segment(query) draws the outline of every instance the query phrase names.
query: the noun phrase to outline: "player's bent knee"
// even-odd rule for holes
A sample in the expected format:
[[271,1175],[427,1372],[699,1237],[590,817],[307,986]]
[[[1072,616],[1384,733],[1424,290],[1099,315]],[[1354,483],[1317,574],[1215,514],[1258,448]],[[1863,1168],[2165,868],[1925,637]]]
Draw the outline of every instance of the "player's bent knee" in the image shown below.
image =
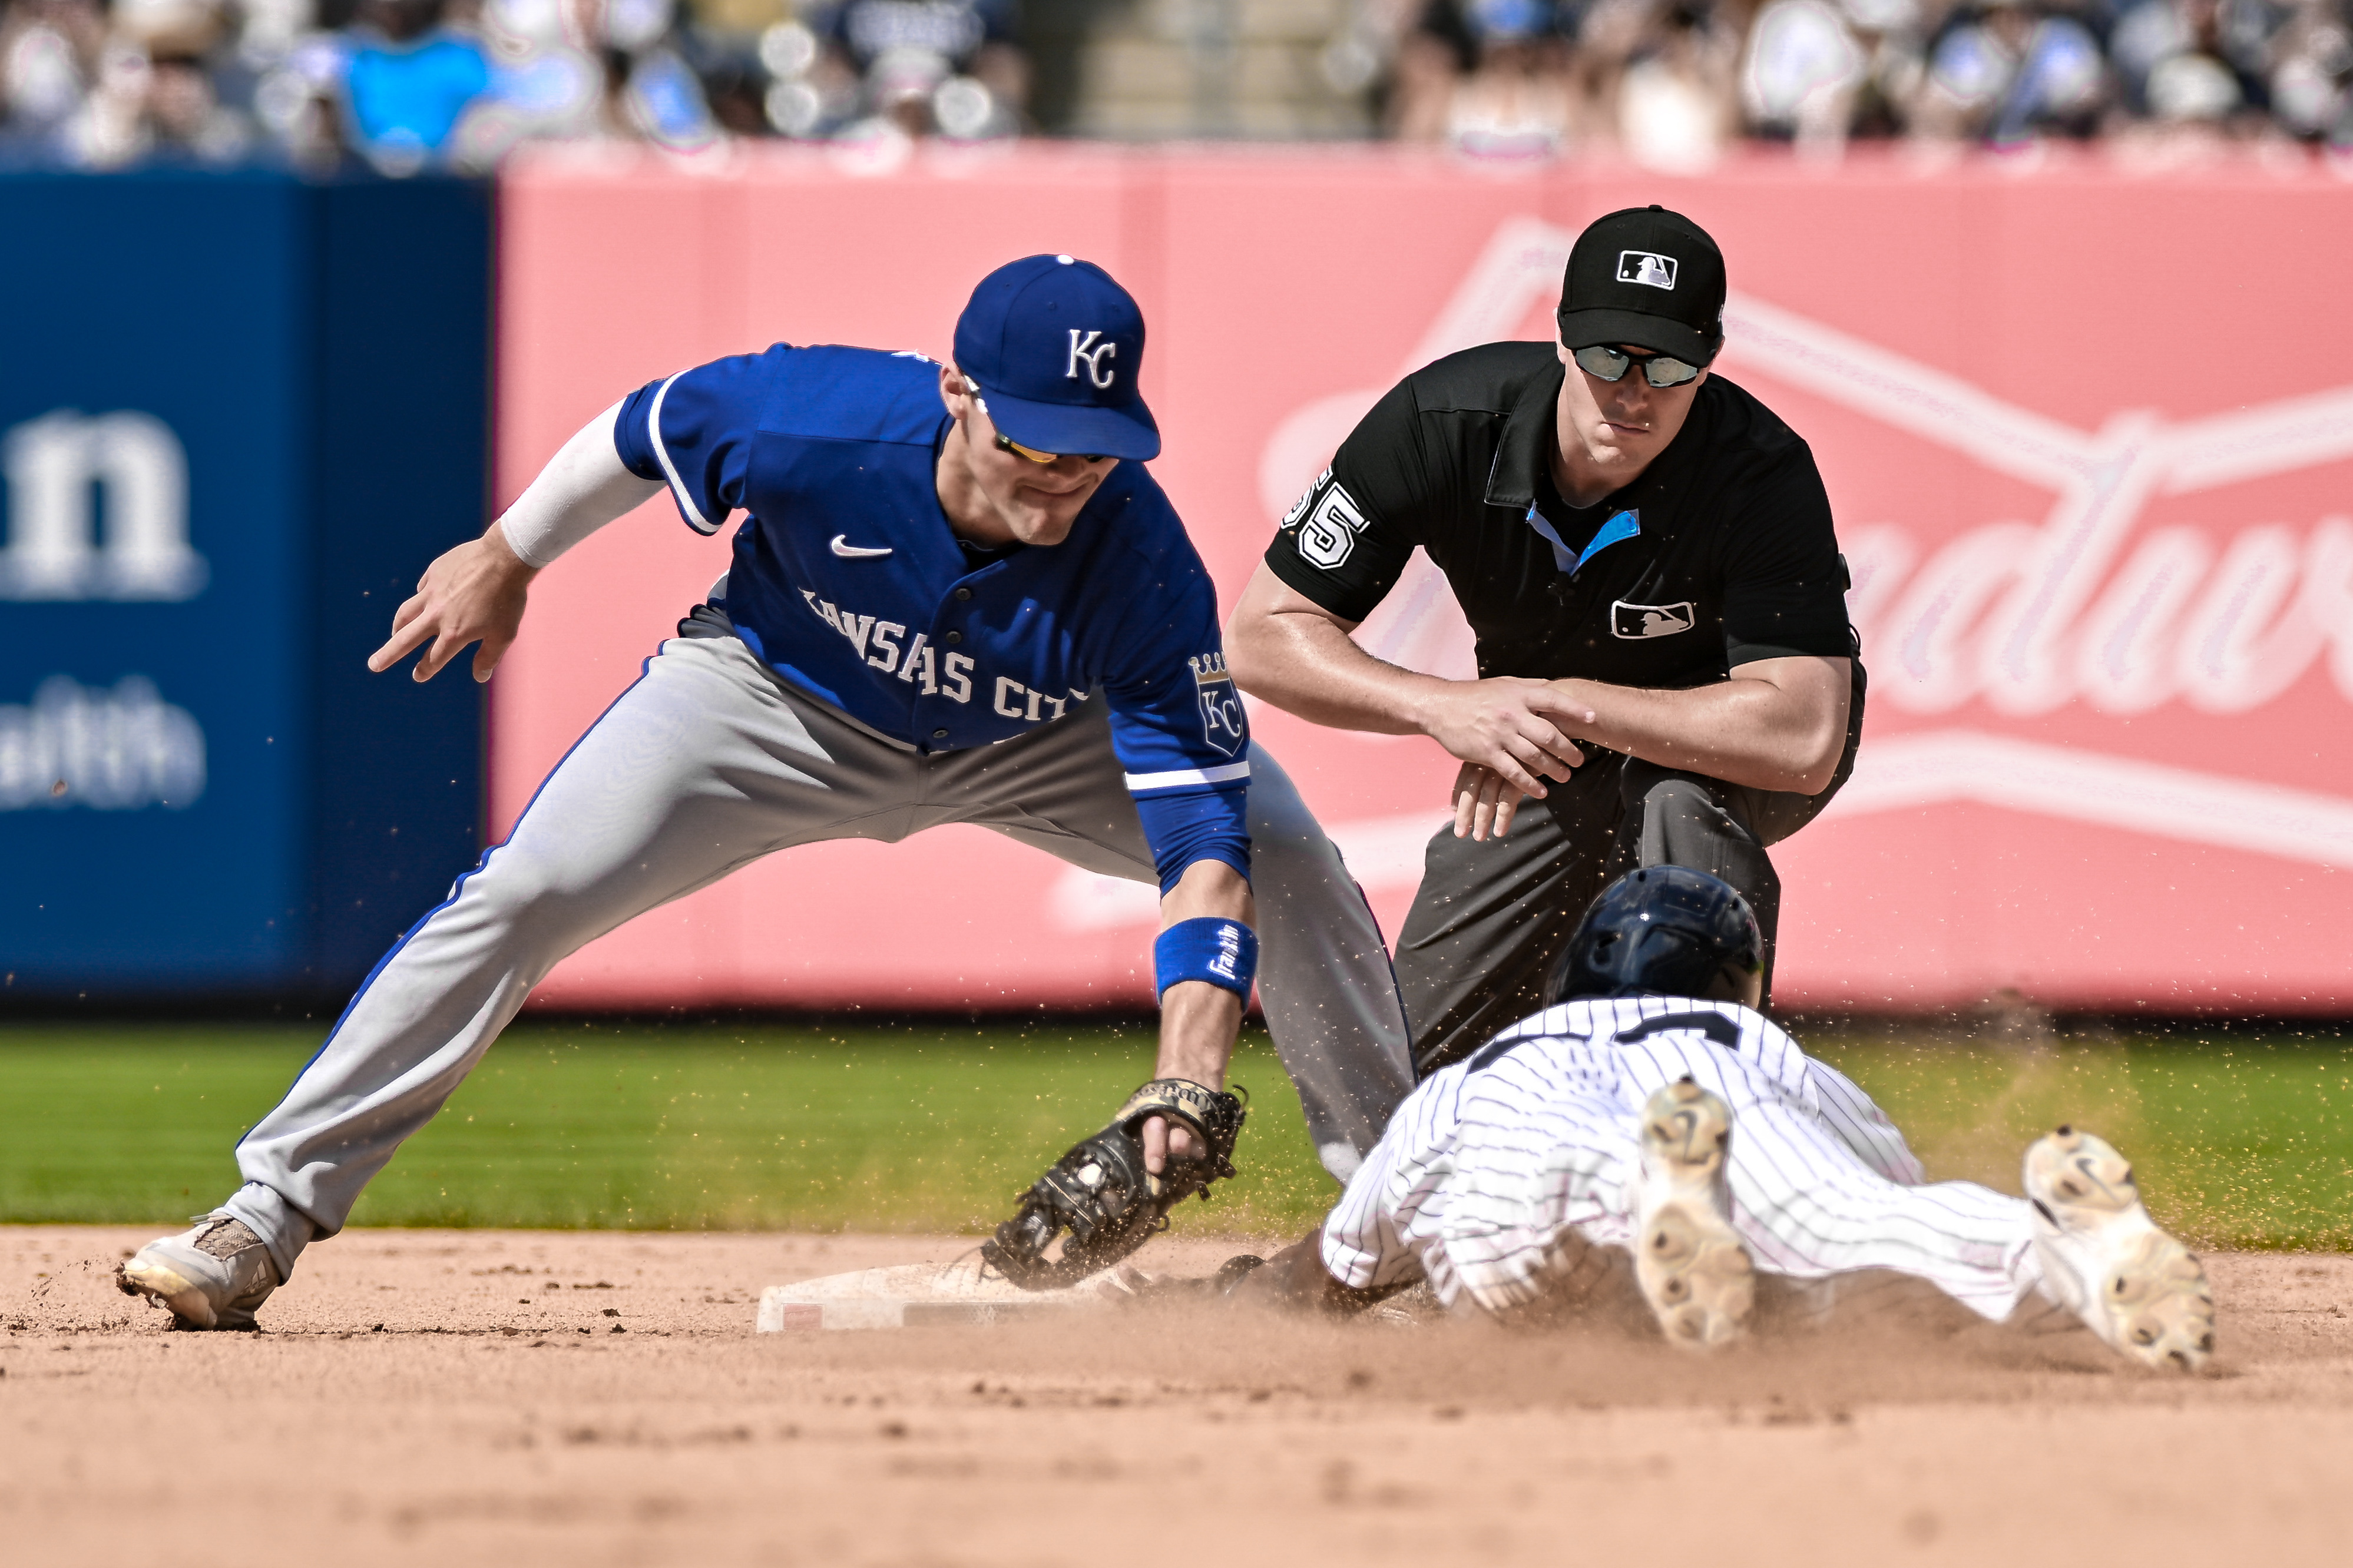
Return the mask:
[[1657,780],[1638,793],[1629,791],[1628,805],[1646,825],[1646,837],[1662,828],[1667,843],[1675,842],[1678,828],[1715,837],[1753,843],[1757,840],[1750,827],[1704,783],[1688,777],[1671,776]]
[[511,843],[494,849],[427,923],[449,931],[490,931],[502,944],[546,952],[551,963],[613,925],[614,902],[601,879],[585,876],[565,856],[543,854]]
[[1331,853],[1326,837],[1312,819],[1263,822],[1254,817],[1250,824],[1251,859],[1254,872],[1277,864],[1318,860]]
[[[1678,775],[1667,775],[1627,790],[1628,804],[1653,811],[1664,810],[1687,814],[1721,813],[1723,809],[1710,790],[1696,779]],[[1630,777],[1629,784],[1637,784]]]
[[1249,822],[1253,868],[1273,862],[1336,859],[1336,854],[1320,824],[1286,781],[1282,787],[1262,792],[1255,784],[1251,791]]

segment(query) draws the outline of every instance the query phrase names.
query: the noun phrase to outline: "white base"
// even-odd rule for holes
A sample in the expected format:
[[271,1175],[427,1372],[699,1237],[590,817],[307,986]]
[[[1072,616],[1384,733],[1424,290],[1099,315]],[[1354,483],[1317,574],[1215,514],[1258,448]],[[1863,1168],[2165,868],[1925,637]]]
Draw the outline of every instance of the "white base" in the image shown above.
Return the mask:
[[991,1325],[1049,1317],[1076,1309],[1099,1308],[1134,1295],[1125,1270],[1115,1269],[1071,1287],[1042,1291],[1022,1290],[983,1265],[976,1249],[947,1265],[902,1265],[828,1276],[764,1289],[755,1327],[760,1333]]

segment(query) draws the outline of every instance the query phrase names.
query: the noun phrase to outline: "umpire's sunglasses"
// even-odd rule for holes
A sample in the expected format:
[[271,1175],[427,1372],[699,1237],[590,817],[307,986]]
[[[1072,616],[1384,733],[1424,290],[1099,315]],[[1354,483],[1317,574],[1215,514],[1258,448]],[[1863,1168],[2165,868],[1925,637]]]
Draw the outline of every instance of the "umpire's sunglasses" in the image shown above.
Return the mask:
[[1602,343],[1572,350],[1572,356],[1581,370],[1601,381],[1613,384],[1622,379],[1632,366],[1641,365],[1649,386],[1659,390],[1686,384],[1700,375],[1702,367],[1663,353],[1631,353]]

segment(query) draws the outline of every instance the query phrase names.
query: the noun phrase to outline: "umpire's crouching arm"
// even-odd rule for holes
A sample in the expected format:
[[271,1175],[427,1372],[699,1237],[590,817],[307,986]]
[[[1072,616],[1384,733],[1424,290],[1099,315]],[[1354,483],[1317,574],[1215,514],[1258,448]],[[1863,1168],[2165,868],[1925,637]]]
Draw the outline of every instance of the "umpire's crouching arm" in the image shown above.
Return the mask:
[[1355,626],[1289,586],[1261,563],[1236,606],[1225,636],[1229,664],[1242,689],[1294,714],[1335,727],[1379,732],[1428,734],[1462,763],[1453,791],[1457,835],[1481,839],[1505,833],[1523,797],[1544,798],[1546,780],[1566,781],[1585,755],[1579,742],[1745,788],[1813,797],[1831,786],[1847,745],[1853,679],[1852,659],[1812,656],[1773,657],[1735,666],[1724,680],[1682,690],[1649,689],[1575,679],[1546,680],[1511,677],[1461,682],[1418,673],[1374,658],[1349,637]]

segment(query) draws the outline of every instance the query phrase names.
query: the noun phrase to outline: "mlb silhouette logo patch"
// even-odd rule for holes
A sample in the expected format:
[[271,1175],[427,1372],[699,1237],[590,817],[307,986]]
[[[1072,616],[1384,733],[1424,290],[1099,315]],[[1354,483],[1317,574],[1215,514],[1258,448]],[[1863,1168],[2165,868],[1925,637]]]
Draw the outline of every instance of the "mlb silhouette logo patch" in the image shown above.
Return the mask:
[[1618,261],[1617,280],[1622,283],[1639,284],[1672,291],[1675,286],[1678,268],[1677,258],[1661,254],[1629,250],[1621,251]]
[[1690,630],[1695,623],[1695,605],[1689,601],[1662,605],[1644,605],[1619,600],[1612,605],[1612,631],[1620,639],[1635,640],[1669,637]]

